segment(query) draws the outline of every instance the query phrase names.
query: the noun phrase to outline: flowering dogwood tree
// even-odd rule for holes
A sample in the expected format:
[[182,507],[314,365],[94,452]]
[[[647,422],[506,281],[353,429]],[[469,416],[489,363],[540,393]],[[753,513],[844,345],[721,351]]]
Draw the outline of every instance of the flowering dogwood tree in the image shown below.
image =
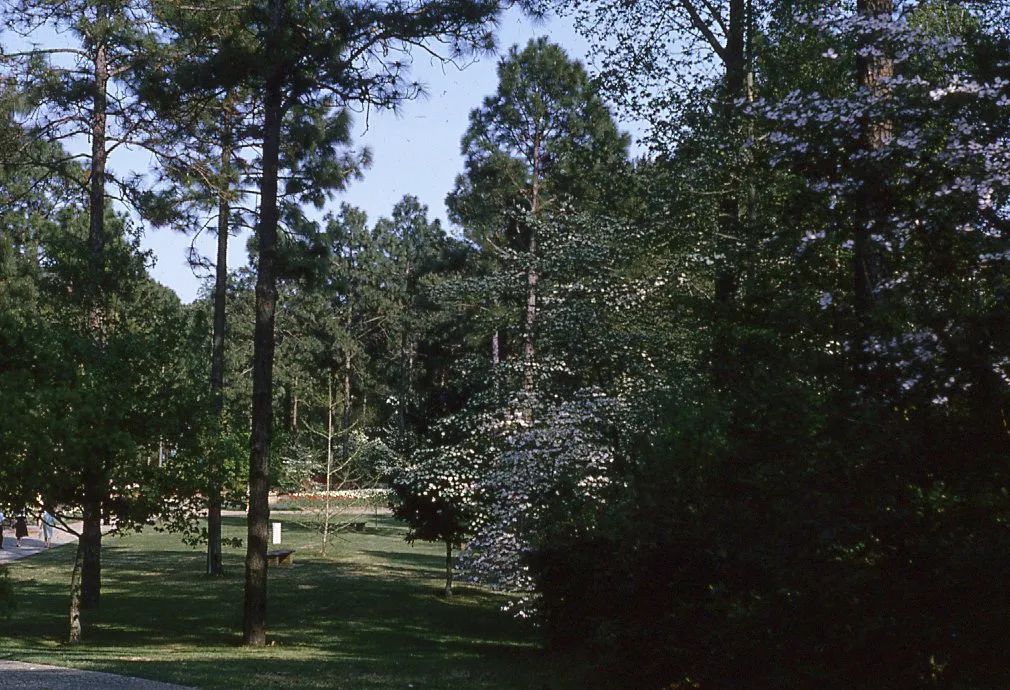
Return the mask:
[[[565,485],[548,444],[534,426],[501,432],[510,444],[500,455],[501,479],[491,470],[480,481],[502,487],[494,517],[504,544],[515,543],[557,638],[595,640],[596,649],[647,687],[685,683],[687,678],[717,687],[753,686],[999,684],[1006,673],[982,662],[977,650],[994,648],[1001,619],[1010,509],[1005,497],[1007,318],[1008,102],[1005,23],[1007,3],[955,6],[946,2],[773,3],[755,68],[755,103],[743,112],[750,124],[749,162],[733,174],[754,174],[754,191],[734,239],[745,257],[731,311],[712,300],[716,244],[699,242],[653,277],[676,287],[677,300],[661,302],[662,288],[647,284],[648,304],[678,304],[697,334],[678,343],[698,359],[659,365],[645,392],[670,391],[653,428],[626,445],[593,434],[594,423],[579,428],[611,451],[605,486],[586,494],[593,506],[541,490]],[[649,196],[646,237],[661,227],[670,243],[700,229],[725,228],[712,216],[723,210],[700,183],[720,179],[714,158],[731,154],[705,116],[720,104],[715,91],[685,117],[677,148],[666,150],[661,173],[669,187]],[[572,293],[565,307],[584,306],[602,293]],[[713,332],[733,335],[720,350],[706,346]],[[557,404],[572,404],[573,390],[554,389]],[[507,552],[485,550],[479,531],[471,546],[477,555]],[[619,359],[627,353],[613,337],[605,346]]]
[[[838,355],[862,372],[859,378],[889,397],[941,405],[981,383],[979,376],[1007,380],[1007,358],[994,346],[977,366],[969,366],[958,356],[972,336],[968,321],[995,316],[979,297],[999,289],[1007,256],[1008,217],[1005,204],[1010,188],[1006,116],[1010,111],[1010,82],[1005,69],[979,73],[977,37],[933,33],[912,2],[904,12],[847,15],[838,11],[810,15],[805,19],[827,45],[822,60],[836,61],[853,45],[857,61],[878,61],[873,79],[864,72],[857,91],[840,95],[794,92],[775,102],[761,101],[755,108],[773,127],[767,138],[773,164],[803,175],[811,203],[828,210],[820,224],[805,227],[796,239],[795,252],[799,260],[840,261],[851,266],[849,272],[822,273],[827,280],[809,294],[821,310],[847,317],[846,333],[836,333]],[[962,28],[969,33],[975,20],[959,11]]]

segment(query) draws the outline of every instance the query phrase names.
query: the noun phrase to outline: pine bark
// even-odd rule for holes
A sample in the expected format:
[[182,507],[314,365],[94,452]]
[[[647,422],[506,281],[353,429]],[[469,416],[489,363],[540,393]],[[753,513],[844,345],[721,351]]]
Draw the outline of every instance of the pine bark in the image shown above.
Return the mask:
[[[341,431],[343,439],[342,463],[347,468],[350,458],[351,451],[350,442],[350,431],[352,411],[352,358],[349,346],[344,353],[343,380],[343,404],[341,420]],[[348,332],[350,332],[350,317],[348,320]]]
[[331,510],[331,504],[330,493],[332,489],[332,479],[334,459],[333,446],[335,436],[333,414],[335,403],[333,388],[334,373],[330,372],[328,376],[327,419],[327,433],[326,437],[327,443],[326,482],[326,496],[324,508],[324,519],[321,554],[325,557],[329,538]]
[[[398,417],[399,449],[405,459],[409,462],[411,454],[407,439],[408,396],[411,389],[414,344],[410,329],[407,325],[405,315],[409,313],[409,299],[411,291],[411,272],[413,267],[409,257],[404,262],[402,279],[403,297],[399,305],[401,316],[400,326],[399,359],[400,366],[398,388]],[[400,248],[406,244],[404,240]]]
[[[104,338],[103,307],[105,296],[104,258],[106,243],[104,216],[107,155],[106,144],[108,98],[107,89],[109,74],[107,47],[104,40],[99,39],[94,50],[94,90],[91,121],[91,164],[89,182],[89,248],[90,276],[89,325],[94,342],[101,349]],[[84,499],[82,503],[84,524],[79,543],[82,553],[80,604],[82,608],[96,607],[100,603],[101,589],[101,513],[104,485],[101,468],[103,458],[89,456],[84,479]],[[99,20],[107,18],[108,10],[99,10]]]
[[245,577],[243,640],[245,645],[260,646],[266,645],[267,625],[267,567],[266,556],[269,533],[269,457],[272,426],[272,400],[275,339],[274,329],[277,298],[277,272],[278,184],[280,139],[283,114],[283,68],[280,63],[280,36],[283,19],[283,0],[269,0],[270,25],[266,49],[267,58],[275,63],[266,81],[264,94],[263,169],[260,190],[260,217],[256,232],[258,244],[256,295],[256,318],[254,332],[252,435],[249,475],[249,499]]
[[[224,399],[223,394],[228,252],[230,205],[227,191],[223,189],[219,191],[218,208],[217,247],[215,273],[213,336],[211,378],[211,394],[214,401],[216,417],[219,423],[223,422]],[[210,482],[208,489],[208,520],[207,575],[223,575],[221,535],[222,521],[221,459],[218,453],[211,455]],[[230,165],[232,153],[227,123],[227,113],[224,113],[225,133],[223,137],[220,162],[223,175]]]
[[106,141],[108,100],[107,89],[109,74],[107,46],[100,40],[95,48],[94,65],[94,75],[95,85],[91,122],[91,165],[89,179],[89,245],[92,279],[98,281],[92,286],[96,293],[100,296],[102,281],[101,260],[103,256],[106,242],[104,218],[106,165],[107,161]]
[[[342,464],[346,468],[349,462],[351,453],[350,440],[350,430],[352,415],[352,366],[353,360],[350,342],[344,347],[343,380],[343,405],[341,419],[342,449]],[[345,323],[346,332],[349,340],[353,332],[355,311],[354,296],[355,289],[353,278],[348,288],[347,303],[347,309]],[[355,276],[355,251],[351,240],[349,240],[348,250],[346,260],[348,276]]]

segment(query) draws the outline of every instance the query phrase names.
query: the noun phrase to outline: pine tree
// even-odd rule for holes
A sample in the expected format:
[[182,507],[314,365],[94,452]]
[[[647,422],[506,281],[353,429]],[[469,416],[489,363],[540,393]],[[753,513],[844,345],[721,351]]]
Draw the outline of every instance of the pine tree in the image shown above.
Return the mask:
[[[287,191],[319,204],[344,181],[344,171],[334,164],[331,133],[332,114],[353,103],[392,108],[418,93],[418,86],[407,78],[407,63],[396,57],[408,54],[413,44],[444,40],[456,54],[488,46],[490,38],[483,23],[497,15],[498,2],[437,3],[433,2],[353,3],[304,3],[291,0],[271,0],[264,6],[235,6],[222,2],[221,9],[237,9],[241,19],[235,31],[218,39],[218,53],[194,63],[195,83],[208,90],[241,86],[249,90],[260,114],[261,175],[259,181],[259,214],[256,228],[257,268],[252,447],[250,466],[250,497],[244,633],[246,644],[261,645],[266,641],[266,560],[270,439],[271,435],[275,313],[279,272],[278,231],[283,218],[278,203],[281,166],[308,173],[287,184]],[[315,182],[311,187],[301,183],[310,173]],[[285,120],[293,114],[295,127],[285,128]]]
[[[567,347],[580,347],[562,322],[569,298],[579,291],[578,259],[562,255],[592,245],[575,218],[617,207],[618,187],[607,190],[602,181],[620,178],[626,171],[627,137],[619,133],[607,108],[596,93],[580,63],[570,60],[561,48],[541,39],[511,50],[499,65],[500,86],[471,117],[471,124],[462,141],[466,167],[448,201],[453,218],[480,247],[483,275],[475,276],[464,289],[472,290],[494,305],[490,313],[509,314],[522,352],[506,365],[495,362],[480,369],[493,384],[481,386],[471,379],[466,409],[448,419],[440,431],[451,448],[414,472],[439,488],[438,500],[447,505],[464,497],[477,503],[467,508],[476,514],[467,528],[476,533],[465,553],[471,575],[502,587],[531,587],[524,559],[542,523],[551,491],[583,471],[591,474],[598,469],[558,459],[566,439],[585,452],[584,458],[596,457],[592,442],[583,443],[586,419],[574,414],[571,406],[595,397],[576,384],[594,379],[593,371],[571,371]],[[493,342],[499,342],[503,326],[498,322],[490,335]],[[511,366],[516,375],[503,374]]]

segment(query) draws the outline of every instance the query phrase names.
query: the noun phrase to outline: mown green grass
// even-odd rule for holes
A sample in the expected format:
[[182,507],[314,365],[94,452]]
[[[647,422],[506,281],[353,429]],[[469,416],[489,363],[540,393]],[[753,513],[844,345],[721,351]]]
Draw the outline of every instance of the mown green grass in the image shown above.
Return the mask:
[[[143,677],[203,688],[347,688],[351,689],[392,688],[560,688],[581,686],[574,672],[564,670],[541,650],[534,630],[498,611],[505,598],[475,589],[461,589],[450,601],[441,596],[443,559],[438,545],[404,543],[403,528],[386,517],[369,516],[365,532],[339,532],[323,557],[317,526],[309,516],[277,515],[283,526],[283,546],[296,549],[294,567],[270,570],[268,619],[270,647],[249,649],[240,645],[244,578],[244,550],[226,548],[224,578],[204,576],[204,552],[183,545],[177,536],[149,531],[120,538],[106,538],[103,550],[103,599],[100,608],[85,612],[84,643],[73,647],[65,645],[73,546],[64,547],[9,565],[18,605],[11,619],[0,621],[0,657]],[[225,537],[244,537],[244,518],[226,518]]]

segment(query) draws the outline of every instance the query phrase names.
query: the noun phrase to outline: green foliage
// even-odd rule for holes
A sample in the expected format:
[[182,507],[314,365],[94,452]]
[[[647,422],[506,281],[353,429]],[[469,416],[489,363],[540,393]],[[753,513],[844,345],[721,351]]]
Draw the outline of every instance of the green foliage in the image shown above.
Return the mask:
[[531,41],[522,51],[514,45],[498,65],[499,84],[496,93],[485,98],[481,108],[471,112],[470,124],[460,144],[467,172],[457,178],[456,188],[447,198],[451,219],[462,225],[470,238],[486,249],[529,251],[529,217],[543,212],[558,213],[567,199],[577,199],[580,207],[610,199],[608,186],[600,184],[606,176],[622,166],[630,138],[619,133],[606,106],[596,92],[580,62],[571,60],[562,49],[543,38]]
[[[1008,298],[1007,37],[1008,4],[897,3],[847,3],[812,0],[634,3],[591,0],[525,3],[568,8],[593,36],[603,72],[595,78],[546,39],[511,49],[498,65],[499,87],[472,114],[461,144],[466,165],[446,203],[467,241],[450,239],[410,195],[374,224],[348,204],[315,222],[302,209],[319,207],[368,165],[369,153],[348,147],[352,106],[394,107],[420,93],[401,57],[434,34],[454,56],[487,46],[498,3],[303,3],[281,0],[238,8],[214,2],[198,13],[172,3],[113,6],[81,1],[55,7],[52,19],[83,39],[85,64],[105,45],[120,68],[121,114],[161,121],[162,188],[138,194],[134,181],[117,180],[153,222],[194,226],[219,213],[219,232],[254,222],[253,269],[230,277],[223,410],[206,390],[210,316],[206,301],[186,310],[146,277],[136,229],[94,197],[83,213],[84,176],[55,146],[30,141],[18,122],[34,122],[66,137],[58,113],[90,104],[100,89],[86,70],[58,80],[40,54],[4,57],[20,70],[0,94],[0,500],[14,503],[101,504],[128,528],[150,521],[200,537],[190,501],[202,486],[222,486],[229,500],[245,501],[244,472],[256,475],[259,527],[265,525],[265,439],[273,437],[273,485],[288,489],[390,482],[406,539],[466,545],[467,572],[494,586],[531,595],[513,610],[538,616],[551,643],[592,654],[598,676],[628,687],[1004,686],[1010,673],[1002,639],[1010,507],[1005,489],[1010,370]],[[646,120],[653,157],[631,163],[604,97]],[[159,25],[159,46],[142,22],[123,22],[128,9]],[[258,215],[241,209],[246,194],[262,183]],[[257,456],[249,463],[249,410],[255,406]],[[305,587],[336,590],[322,573]]]
[[445,486],[436,486],[431,478],[414,476],[410,478],[409,483],[394,479],[392,486],[397,498],[391,505],[395,518],[408,524],[409,530],[405,538],[412,543],[416,540],[434,542],[449,543],[457,547],[462,546],[471,529],[470,524],[473,516],[468,516],[468,506],[457,497],[450,495]]
[[[992,76],[973,59],[999,38],[978,36],[974,20],[942,3],[924,3],[908,16],[919,34],[882,19],[867,26],[838,9],[807,2],[807,10],[830,10],[829,17],[799,20],[795,3],[774,3],[755,88],[769,98],[751,111],[751,149],[737,158],[706,102],[684,114],[678,147],[656,165],[656,177],[671,182],[645,203],[646,238],[666,229],[674,253],[662,255],[677,281],[668,303],[681,317],[681,334],[668,323],[656,328],[687,351],[686,357],[664,359],[648,389],[675,393],[657,406],[655,424],[639,426],[610,475],[614,489],[594,512],[578,512],[578,501],[561,500],[531,559],[546,628],[556,644],[589,644],[603,668],[624,685],[657,687],[693,681],[717,687],[981,686],[1006,682],[1007,658],[992,651],[1005,595],[998,587],[1005,566],[1007,503],[1002,491],[1006,400],[1002,303],[1004,242],[1006,186],[975,153],[1005,149],[1004,115],[994,116],[993,99],[1006,103],[1004,86],[960,87]],[[710,197],[727,166],[755,187],[742,207],[733,301],[711,300],[720,244],[710,236],[724,227],[711,219],[726,208]],[[873,40],[896,50],[896,79],[883,96],[859,89],[851,74],[857,48]],[[850,238],[868,224],[873,228],[874,293],[871,316],[860,316],[855,279],[859,257]],[[890,133],[878,150],[868,146],[865,127],[886,120]],[[873,212],[874,193],[886,194],[887,204]],[[657,265],[652,256],[636,266],[647,271]],[[620,3],[596,3],[619,13]]]
[[[66,157],[58,147],[39,142],[22,144],[48,159],[5,168],[0,191],[6,201],[4,244],[8,260],[0,271],[0,319],[5,325],[0,345],[5,366],[0,371],[0,384],[5,392],[2,438],[3,500],[12,505],[35,506],[38,495],[53,509],[66,509],[82,503],[87,476],[99,476],[106,510],[126,528],[147,521],[151,515],[174,513],[193,491],[184,468],[191,467],[192,440],[204,421],[195,379],[192,327],[173,293],[147,279],[135,229],[125,218],[109,213],[104,220],[108,238],[97,256],[88,240],[89,218],[76,203],[73,185],[53,173],[45,161]],[[97,311],[92,289],[97,271],[106,295]],[[159,468],[158,447],[174,458],[169,467]]]

